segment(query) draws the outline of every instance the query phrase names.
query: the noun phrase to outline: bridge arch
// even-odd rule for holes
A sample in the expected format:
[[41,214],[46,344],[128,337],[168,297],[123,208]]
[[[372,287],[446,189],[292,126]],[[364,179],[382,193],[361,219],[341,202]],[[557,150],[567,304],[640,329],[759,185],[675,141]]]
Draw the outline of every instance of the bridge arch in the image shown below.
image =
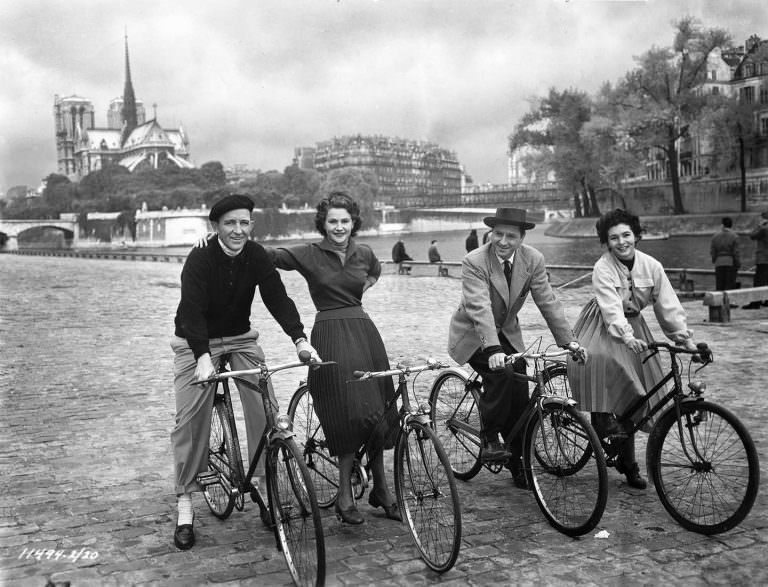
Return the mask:
[[[47,219],[39,220],[22,220],[0,219],[0,236],[0,248],[7,250],[19,249],[20,241],[23,249],[25,238],[34,235],[35,231],[42,235],[48,234],[53,236],[50,241],[57,243],[59,248],[70,248],[78,242],[78,229],[76,220]],[[45,243],[46,248],[50,248],[51,244]]]

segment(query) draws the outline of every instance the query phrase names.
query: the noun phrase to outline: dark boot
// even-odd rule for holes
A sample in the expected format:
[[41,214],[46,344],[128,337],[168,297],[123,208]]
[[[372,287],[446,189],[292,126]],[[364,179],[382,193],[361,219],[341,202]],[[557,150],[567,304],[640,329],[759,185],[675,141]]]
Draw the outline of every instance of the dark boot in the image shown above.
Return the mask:
[[635,459],[635,446],[634,435],[630,435],[621,445],[616,462],[616,470],[626,476],[627,484],[632,487],[639,489],[645,489],[647,484],[640,474],[639,467]]

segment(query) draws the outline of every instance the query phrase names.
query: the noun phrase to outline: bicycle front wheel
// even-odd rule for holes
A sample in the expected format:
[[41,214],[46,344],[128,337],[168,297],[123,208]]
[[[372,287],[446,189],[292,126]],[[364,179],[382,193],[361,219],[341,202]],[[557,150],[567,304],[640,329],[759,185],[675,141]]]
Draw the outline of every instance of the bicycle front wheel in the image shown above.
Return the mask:
[[208,472],[201,476],[204,499],[212,513],[220,519],[226,519],[231,513],[235,505],[235,497],[233,493],[233,485],[237,485],[237,464],[240,452],[235,449],[234,442],[226,405],[219,395],[215,395],[212,412],[208,446]]
[[650,434],[647,449],[647,465],[662,505],[679,524],[688,530],[709,535],[727,531],[739,524],[751,510],[757,494],[759,482],[759,462],[754,444],[747,430],[734,414],[721,406],[705,401],[679,403],[680,419],[674,406],[659,419]]
[[324,538],[319,509],[315,496],[311,478],[301,454],[294,441],[289,438],[273,438],[268,449],[266,474],[267,478],[269,506],[275,526],[275,533],[295,585],[323,585],[325,580],[325,551]]
[[303,457],[313,481],[319,507],[328,508],[334,504],[338,491],[338,463],[336,458],[330,455],[324,433],[314,409],[313,399],[306,385],[302,385],[296,391],[290,401],[288,409],[288,414],[292,421],[295,437],[302,447]]
[[420,555],[431,569],[439,573],[445,572],[452,568],[458,557],[461,539],[461,516],[458,492],[448,459],[435,433],[429,425],[411,420],[399,434],[395,454],[395,482],[398,505]]
[[480,457],[481,444],[480,440],[481,424],[475,389],[467,386],[467,379],[456,373],[446,372],[436,378],[430,393],[430,417],[437,435],[448,457],[452,471],[456,478],[466,481],[472,479],[482,468]]
[[524,458],[526,470],[530,472],[530,481],[539,507],[551,525],[564,534],[571,536],[580,536],[592,530],[599,522],[606,506],[608,490],[605,459],[596,434],[585,417],[571,405],[556,403],[545,403],[540,412],[532,418],[527,432]]

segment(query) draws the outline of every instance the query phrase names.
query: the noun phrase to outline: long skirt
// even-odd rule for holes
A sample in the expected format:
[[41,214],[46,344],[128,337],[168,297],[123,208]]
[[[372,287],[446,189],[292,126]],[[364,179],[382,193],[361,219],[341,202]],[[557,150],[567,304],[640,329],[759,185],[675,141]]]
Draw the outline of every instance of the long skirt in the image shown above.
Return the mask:
[[[633,403],[652,389],[655,384],[662,379],[664,374],[659,354],[643,363],[649,352],[636,354],[622,341],[609,334],[596,300],[592,299],[581,311],[574,328],[574,332],[579,343],[587,349],[588,359],[584,365],[568,362],[568,377],[573,397],[578,403],[578,408],[585,411],[614,413],[620,420]],[[634,337],[647,341],[654,339],[642,314],[627,319],[634,330]],[[631,419],[636,423],[643,418],[663,394],[663,390],[654,395]],[[650,420],[643,428],[647,433],[653,424]]]
[[309,372],[308,387],[331,454],[336,456],[356,452],[366,440],[369,455],[373,455],[379,450],[393,448],[398,428],[398,413],[394,403],[382,421],[385,403],[394,396],[394,385],[391,377],[369,379],[361,382],[352,377],[352,371],[382,371],[390,368],[385,348],[379,333],[373,322],[360,306],[356,306],[318,312],[311,335],[311,343],[323,360],[337,362],[332,366],[325,366]]

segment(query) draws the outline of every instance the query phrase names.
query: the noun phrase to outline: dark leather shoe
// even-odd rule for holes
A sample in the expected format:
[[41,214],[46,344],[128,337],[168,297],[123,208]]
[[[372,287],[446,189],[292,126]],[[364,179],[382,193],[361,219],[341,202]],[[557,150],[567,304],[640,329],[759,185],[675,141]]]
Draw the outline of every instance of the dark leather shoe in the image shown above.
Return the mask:
[[638,463],[634,462],[626,468],[617,463],[616,468],[619,473],[623,473],[625,476],[629,486],[639,489],[646,489],[647,483],[645,479],[644,480],[640,474]]
[[260,512],[260,518],[264,526],[272,531],[275,527],[275,524],[272,518],[272,516],[268,507],[263,507],[259,506]]
[[334,508],[337,518],[343,523],[354,525],[358,525],[363,523],[364,519],[357,509],[355,505],[352,505],[349,509],[342,510],[336,501]]
[[402,522],[402,517],[397,502],[394,502],[389,505],[384,504],[373,492],[370,492],[368,501],[370,505],[375,508],[381,507],[384,509],[386,517],[395,521]]
[[761,302],[752,302],[748,304],[741,307],[741,309],[760,309],[761,305],[762,305]]
[[480,457],[482,462],[502,462],[510,458],[511,454],[500,441],[489,441],[482,448]]
[[532,489],[529,485],[521,459],[519,458],[512,458],[507,467],[511,473],[514,485],[518,488],[528,490]]
[[195,536],[193,526],[193,524],[184,524],[176,527],[174,534],[174,543],[177,548],[181,550],[187,550],[193,547],[195,543]]

